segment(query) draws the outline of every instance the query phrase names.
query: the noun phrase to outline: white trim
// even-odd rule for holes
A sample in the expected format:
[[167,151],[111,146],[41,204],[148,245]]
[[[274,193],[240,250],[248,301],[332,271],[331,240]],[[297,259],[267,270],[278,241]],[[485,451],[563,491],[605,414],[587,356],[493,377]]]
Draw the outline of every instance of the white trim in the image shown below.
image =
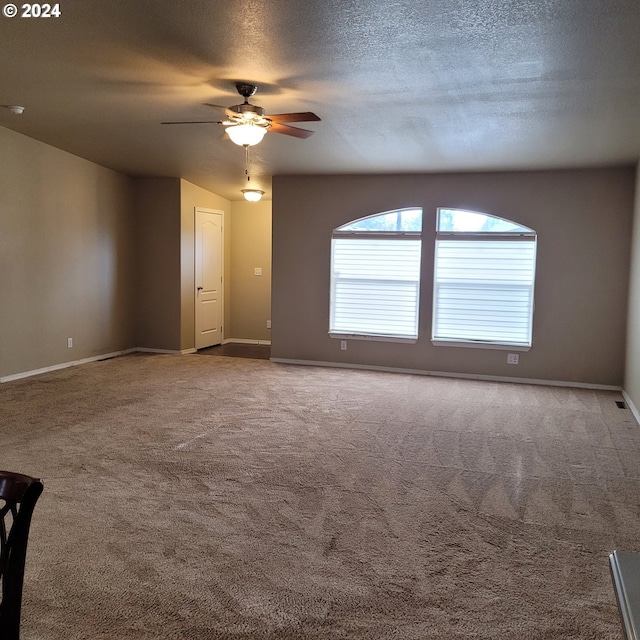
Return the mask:
[[[180,350],[160,349],[141,347],[135,347],[123,350],[90,357],[78,360],[61,363],[38,369],[26,371],[2,377],[0,377],[0,384],[51,372],[71,367],[112,358],[133,353],[168,354],[166,355],[186,355],[198,352],[195,348],[191,348]],[[231,342],[262,345],[271,345],[271,341],[238,339],[228,339],[222,343],[224,344]]]
[[165,349],[145,348],[139,347],[132,350],[134,351],[146,353],[167,354],[180,354],[192,352],[190,351],[173,350]]
[[332,362],[301,360],[281,358],[270,358],[272,362],[283,364],[339,368],[366,370],[429,376],[477,380],[483,381],[512,383],[585,389],[611,391],[621,391],[621,386],[573,382],[499,376],[432,371],[410,369],[391,367]]
[[195,348],[180,350],[157,349],[141,347],[137,347],[119,351],[103,354],[82,359],[58,364],[34,370],[25,371],[0,378],[0,384],[34,376],[80,365],[112,358],[133,353],[169,354],[176,355],[185,355],[197,352]]
[[634,417],[640,426],[640,412],[624,389],[622,389],[622,394],[625,401],[628,407],[631,411]]
[[531,346],[520,345],[504,343],[479,342],[452,341],[448,340],[431,339],[432,346],[441,347],[468,348],[516,351],[526,352],[530,351]]
[[[270,358],[273,363],[364,370],[464,379],[537,385],[612,391],[620,391],[637,422],[640,424],[640,413],[627,393],[620,386],[585,383],[485,375],[479,374],[466,374],[410,369],[391,367],[320,361],[303,360],[280,358]],[[62,369],[138,352],[146,353],[184,355],[194,353],[197,349],[177,350],[163,350],[138,347],[59,364],[7,376],[0,378],[0,384]],[[271,341],[240,339],[227,339],[222,344],[233,342],[248,344],[271,345]]]
[[365,334],[343,333],[330,330],[329,335],[331,339],[352,340],[375,341],[384,342],[405,343],[416,344],[418,341],[418,337],[399,337],[369,334]]
[[229,338],[223,340],[222,344],[237,343],[243,344],[264,345],[271,346],[271,340],[246,339],[234,338]]
[[[341,237],[366,236],[367,238],[380,239],[387,239],[391,237],[402,238],[420,238],[422,234],[422,231],[385,231],[379,230],[373,231],[369,231],[361,229],[360,230],[342,231],[337,229],[333,231],[332,237]],[[368,216],[372,218],[376,216]]]
[[90,357],[74,361],[67,362],[49,366],[34,370],[27,371],[3,377],[0,377],[0,383],[9,382],[33,376],[51,372],[71,367],[111,358],[139,351],[139,349],[134,348]]

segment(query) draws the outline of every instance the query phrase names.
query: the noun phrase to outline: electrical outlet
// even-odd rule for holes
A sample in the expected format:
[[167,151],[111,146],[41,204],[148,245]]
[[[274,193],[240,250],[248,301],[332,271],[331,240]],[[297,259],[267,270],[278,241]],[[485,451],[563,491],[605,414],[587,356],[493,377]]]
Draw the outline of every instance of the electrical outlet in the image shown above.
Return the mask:
[[271,329],[271,320],[267,320],[266,325],[267,328],[270,329]]
[[340,345],[340,349],[343,350],[347,350],[347,341],[345,340],[341,340]]
[[507,364],[514,365],[518,365],[519,363],[519,354],[515,353],[511,353],[507,354]]
[[73,346],[73,340],[70,336],[67,340],[67,346],[68,348],[72,348]]

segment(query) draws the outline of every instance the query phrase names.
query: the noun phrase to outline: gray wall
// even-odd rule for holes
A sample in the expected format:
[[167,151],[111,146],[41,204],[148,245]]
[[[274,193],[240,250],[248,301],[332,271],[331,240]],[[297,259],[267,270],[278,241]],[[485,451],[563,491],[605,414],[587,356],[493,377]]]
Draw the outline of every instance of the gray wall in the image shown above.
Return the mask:
[[146,178],[135,180],[135,212],[136,230],[135,234],[137,263],[136,284],[136,347],[164,350],[180,350],[181,324],[180,303],[181,297],[180,226],[180,180],[173,178]]
[[[633,167],[592,170],[460,174],[341,176],[275,176],[273,183],[273,231],[272,358],[335,362],[465,374],[503,376],[620,386],[623,380],[631,231],[635,174]],[[519,366],[506,365],[506,351],[432,346],[430,342],[433,282],[433,254],[436,210],[439,206],[483,211],[521,223],[539,232],[533,346],[529,352],[521,353]],[[418,344],[401,344],[367,341],[349,341],[347,351],[340,351],[339,340],[328,338],[330,262],[330,241],[333,228],[356,218],[388,210],[416,205],[424,209],[420,331]]]
[[[25,136],[0,127],[0,349],[0,379],[138,347],[174,351],[194,348],[194,207],[223,210],[225,217],[225,327],[231,327],[231,202],[178,178],[129,178]],[[270,249],[270,238],[262,238],[263,248]],[[68,337],[73,338],[73,349],[66,348]],[[238,309],[247,308],[240,294]],[[237,334],[237,338],[254,338],[258,336]]]
[[[133,180],[7,129],[0,128],[0,312],[0,378],[134,347],[134,323],[133,302],[135,279],[133,217]],[[73,338],[73,349],[67,349],[67,337]]]
[[[195,345],[195,306],[194,259],[195,207],[222,210],[225,221],[225,245],[230,243],[226,239],[230,234],[229,223],[231,202],[188,182],[177,178],[142,178],[135,181],[136,221],[136,239],[138,266],[139,294],[137,298],[136,346],[144,348],[177,351],[194,349]],[[225,304],[225,324],[229,321],[227,317],[230,311]],[[229,254],[229,248],[225,246],[225,255]]]
[[[272,351],[274,357],[377,365],[415,369],[619,385],[621,381],[637,408],[640,404],[640,199],[634,200],[635,168],[601,170],[401,176],[354,176],[278,177],[274,178],[273,231]],[[268,208],[229,202],[178,179],[132,179],[0,127],[0,336],[0,378],[140,346],[174,350],[191,348],[193,306],[189,297],[192,211],[195,205],[225,210],[227,302],[224,319],[234,338],[265,339],[269,303],[260,297],[267,281],[252,277],[250,268],[270,259],[268,229],[253,224],[267,221]],[[533,347],[516,367],[506,365],[505,351],[430,346],[430,328],[435,210],[439,206],[479,209],[523,223],[539,232],[538,272]],[[350,341],[346,353],[327,335],[329,304],[329,242],[332,229],[354,218],[403,206],[422,206],[425,211],[420,341],[415,345]],[[627,326],[631,223],[635,223]],[[238,234],[229,233],[234,214],[237,218]],[[67,350],[67,337],[74,339],[74,347]]]
[[640,162],[637,169],[636,192],[632,244],[632,255],[630,285],[626,361],[624,387],[629,399],[633,402],[636,412],[640,412],[640,186]]

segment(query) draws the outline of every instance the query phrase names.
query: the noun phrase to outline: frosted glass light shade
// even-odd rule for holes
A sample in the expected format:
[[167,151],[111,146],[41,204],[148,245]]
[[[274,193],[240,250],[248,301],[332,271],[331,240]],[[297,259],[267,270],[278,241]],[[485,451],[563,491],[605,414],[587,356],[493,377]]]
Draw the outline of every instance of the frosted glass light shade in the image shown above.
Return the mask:
[[267,131],[267,128],[255,124],[245,123],[247,124],[232,125],[227,127],[226,131],[233,142],[240,146],[250,146],[258,144],[263,138]]
[[244,197],[247,201],[254,202],[260,201],[265,191],[250,189],[243,189],[242,192],[244,195]]

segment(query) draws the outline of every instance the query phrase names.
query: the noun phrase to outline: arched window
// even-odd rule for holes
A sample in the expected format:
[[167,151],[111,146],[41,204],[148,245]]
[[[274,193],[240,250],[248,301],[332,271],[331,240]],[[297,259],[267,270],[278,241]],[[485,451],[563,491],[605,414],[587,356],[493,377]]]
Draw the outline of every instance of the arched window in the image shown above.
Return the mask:
[[438,212],[435,257],[432,338],[435,343],[463,343],[489,346],[494,345],[526,348],[531,347],[536,255],[536,233],[531,229],[505,219],[478,212],[440,208]]
[[421,247],[422,209],[412,208],[385,212],[355,220],[335,229],[332,235],[332,260],[329,333],[335,337],[389,340],[416,340],[418,334],[420,265]]

